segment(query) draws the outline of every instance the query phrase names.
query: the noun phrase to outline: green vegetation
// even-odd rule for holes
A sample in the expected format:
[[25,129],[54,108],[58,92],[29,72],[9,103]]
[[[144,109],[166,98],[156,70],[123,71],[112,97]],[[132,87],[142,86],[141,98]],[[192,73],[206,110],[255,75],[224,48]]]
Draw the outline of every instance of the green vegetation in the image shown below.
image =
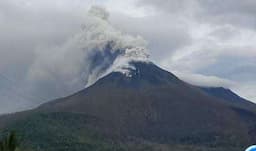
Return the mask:
[[12,132],[8,134],[7,137],[3,138],[4,139],[0,141],[0,151],[16,151],[18,145],[16,136],[15,132]]
[[[0,150],[1,151],[44,151],[132,151],[179,151],[224,151],[228,150],[239,151],[242,149],[241,148],[233,147],[224,148],[220,147],[216,147],[202,146],[190,144],[178,143],[163,144],[152,142],[137,138],[136,140],[135,138],[128,140],[122,140],[119,138],[111,137],[107,135],[104,135],[97,125],[101,125],[100,124],[97,119],[83,114],[69,113],[37,113],[30,116],[23,120],[17,121],[8,126],[8,129],[1,131],[1,134],[6,134],[11,131],[15,131],[17,133],[11,133],[7,135],[1,144],[8,147]],[[19,138],[19,149],[16,149],[18,145],[17,138]]]
[[21,144],[19,149],[23,151],[27,150],[40,151],[127,151],[131,149],[135,149],[135,147],[137,151],[149,151],[147,145],[137,145],[139,146],[129,145],[116,141],[101,134],[97,127],[98,122],[95,118],[87,116],[83,114],[69,113],[38,113],[30,116],[23,120],[18,121],[8,126],[8,128],[1,132],[4,133],[15,130],[19,139]]

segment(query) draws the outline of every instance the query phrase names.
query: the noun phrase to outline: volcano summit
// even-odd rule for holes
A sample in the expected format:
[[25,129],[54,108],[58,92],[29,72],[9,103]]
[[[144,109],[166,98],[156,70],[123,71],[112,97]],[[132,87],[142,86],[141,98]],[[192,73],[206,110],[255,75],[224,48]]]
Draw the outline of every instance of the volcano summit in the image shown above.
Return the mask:
[[204,149],[209,150],[225,150],[230,149],[238,151],[251,144],[255,141],[255,130],[256,106],[244,100],[238,101],[229,100],[221,95],[217,97],[212,91],[205,91],[198,87],[193,86],[182,81],[172,74],[163,70],[150,62],[139,61],[132,60],[127,67],[112,72],[101,78],[95,83],[87,88],[73,95],[44,104],[33,110],[10,115],[2,116],[0,125],[2,129],[9,129],[18,131],[21,135],[26,148],[30,148],[34,149],[39,146],[43,150],[77,150],[83,149],[102,150],[116,149],[121,150],[152,150],[164,148],[167,150],[177,149],[182,151],[188,148],[192,150]]

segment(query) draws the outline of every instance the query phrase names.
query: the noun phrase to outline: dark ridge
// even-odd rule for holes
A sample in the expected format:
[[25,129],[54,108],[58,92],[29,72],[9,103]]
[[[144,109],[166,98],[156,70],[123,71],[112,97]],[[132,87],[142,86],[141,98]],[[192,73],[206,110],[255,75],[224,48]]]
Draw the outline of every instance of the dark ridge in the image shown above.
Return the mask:
[[236,101],[240,102],[243,101],[247,101],[236,94],[229,89],[221,87],[201,87],[202,90],[207,93],[213,96],[223,99],[231,101]]

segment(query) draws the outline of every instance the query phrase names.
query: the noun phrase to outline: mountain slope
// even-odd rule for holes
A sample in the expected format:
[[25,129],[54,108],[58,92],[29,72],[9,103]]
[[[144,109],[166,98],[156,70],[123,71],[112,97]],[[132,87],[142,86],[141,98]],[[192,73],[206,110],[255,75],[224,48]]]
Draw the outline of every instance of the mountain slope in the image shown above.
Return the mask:
[[237,102],[248,102],[248,101],[242,98],[233,92],[229,89],[228,89],[221,87],[202,87],[201,89],[207,93],[218,98],[230,101]]
[[209,141],[219,141],[214,138],[219,137],[225,139],[231,137],[235,138],[241,142],[250,140],[250,136],[247,135],[248,130],[245,124],[241,121],[239,113],[233,107],[219,101],[215,98],[209,96],[199,90],[198,88],[185,83],[170,73],[165,71],[150,63],[138,63],[133,63],[136,69],[131,71],[130,76],[118,72],[114,72],[101,79],[91,87],[80,92],[72,96],[53,102],[46,104],[39,108],[41,110],[50,111],[82,113],[98,117],[103,120],[107,121],[106,127],[108,127],[111,134],[115,133],[123,136],[130,135],[147,139],[164,141],[175,140],[179,141],[189,139],[196,140],[200,143],[206,143]]
[[241,109],[248,110],[254,112],[256,111],[255,106],[255,104],[239,96],[233,92],[229,89],[221,87],[200,87],[200,89],[209,95],[214,97],[218,99],[219,100],[221,100],[226,103],[230,105],[235,107],[235,106]]
[[[254,111],[250,109],[240,107],[214,97],[206,93],[199,88],[188,84],[180,80],[174,75],[161,69],[152,63],[138,62],[132,62],[131,65],[135,68],[130,68],[124,72],[112,72],[99,80],[93,85],[69,97],[63,98],[44,104],[27,115],[22,117],[21,121],[28,121],[28,117],[35,114],[45,114],[52,119],[51,114],[58,113],[58,117],[55,121],[54,125],[58,125],[57,132],[59,134],[58,129],[62,130],[63,126],[58,121],[66,114],[77,115],[76,120],[83,121],[81,117],[93,117],[99,121],[95,124],[92,120],[85,123],[93,126],[85,127],[84,122],[73,122],[67,117],[67,127],[74,126],[81,129],[81,127],[95,132],[107,140],[122,142],[136,142],[141,145],[145,144],[137,140],[143,140],[143,142],[151,142],[148,144],[164,144],[168,145],[173,144],[185,146],[194,146],[191,148],[204,147],[208,150],[220,148],[225,150],[234,146],[238,151],[256,141],[255,136],[256,132],[254,128],[256,115]],[[53,124],[49,120],[43,119],[45,125]],[[62,137],[70,137],[71,132]],[[17,117],[20,113],[7,118]],[[36,124],[32,127],[39,127],[41,124]],[[86,135],[81,133],[80,137],[84,138]],[[11,127],[16,124],[10,124],[6,127]],[[250,108],[256,108],[252,103]],[[27,131],[25,127],[22,131]]]

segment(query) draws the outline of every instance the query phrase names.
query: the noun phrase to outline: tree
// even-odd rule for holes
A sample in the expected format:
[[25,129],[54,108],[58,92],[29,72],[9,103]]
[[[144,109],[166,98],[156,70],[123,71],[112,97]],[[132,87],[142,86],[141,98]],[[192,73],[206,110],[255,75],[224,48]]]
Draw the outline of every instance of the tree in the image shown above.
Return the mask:
[[16,151],[18,145],[16,136],[15,132],[12,132],[8,134],[8,136],[1,141],[0,142],[0,151]]

